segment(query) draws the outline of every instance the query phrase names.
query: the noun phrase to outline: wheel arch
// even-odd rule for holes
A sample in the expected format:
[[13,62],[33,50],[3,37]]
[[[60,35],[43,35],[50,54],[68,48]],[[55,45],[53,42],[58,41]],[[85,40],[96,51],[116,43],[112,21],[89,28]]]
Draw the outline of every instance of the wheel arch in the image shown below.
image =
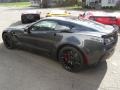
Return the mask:
[[82,50],[76,46],[71,44],[62,44],[64,45],[60,45],[57,50],[57,58],[58,60],[58,55],[60,50],[64,47],[67,47],[68,46],[76,48],[81,54],[82,55],[84,64],[88,64],[88,60],[86,56]]
[[8,32],[6,31],[5,30],[2,34],[2,35]]
[[5,30],[2,34],[2,39],[3,37],[3,35],[9,33],[6,31]]

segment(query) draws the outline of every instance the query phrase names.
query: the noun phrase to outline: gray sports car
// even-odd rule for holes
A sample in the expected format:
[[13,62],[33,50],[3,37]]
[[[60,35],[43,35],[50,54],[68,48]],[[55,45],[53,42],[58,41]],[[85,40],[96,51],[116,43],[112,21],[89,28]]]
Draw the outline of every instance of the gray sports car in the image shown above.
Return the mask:
[[18,44],[21,45],[29,47],[35,49],[39,50],[44,51],[57,58],[58,61],[60,61],[64,68],[69,71],[74,71],[82,69],[85,65],[90,65],[95,64],[101,61],[105,60],[110,57],[113,53],[118,39],[117,31],[111,26],[101,24],[93,21],[80,19],[82,20],[80,20],[67,18],[61,17],[51,17],[43,19],[42,19],[30,25],[25,26],[21,26],[13,27],[7,29],[3,31],[2,37],[5,45],[8,49],[12,49],[17,47]]

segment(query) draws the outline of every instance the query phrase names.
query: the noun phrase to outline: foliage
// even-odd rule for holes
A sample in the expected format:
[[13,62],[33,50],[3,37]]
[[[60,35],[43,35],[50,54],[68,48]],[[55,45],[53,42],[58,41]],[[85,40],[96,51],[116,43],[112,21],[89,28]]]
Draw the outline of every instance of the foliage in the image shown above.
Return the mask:
[[11,3],[0,3],[0,6],[6,6],[9,7],[7,6],[16,7],[26,7],[31,6],[31,3],[29,2],[13,2]]

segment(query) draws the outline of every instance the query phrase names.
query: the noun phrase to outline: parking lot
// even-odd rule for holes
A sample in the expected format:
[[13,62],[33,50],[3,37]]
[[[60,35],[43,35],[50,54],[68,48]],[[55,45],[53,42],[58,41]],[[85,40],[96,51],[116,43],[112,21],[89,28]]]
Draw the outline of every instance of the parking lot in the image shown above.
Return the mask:
[[[114,55],[109,59],[105,62],[101,63],[98,67],[89,67],[82,71],[78,73],[72,73],[65,70],[64,70],[58,62],[52,59],[46,55],[38,54],[34,53],[34,52],[22,49],[23,50],[17,49],[13,50],[9,50],[5,48],[2,42],[1,34],[4,29],[10,26],[13,26],[21,24],[20,19],[20,17],[21,13],[25,11],[26,9],[20,10],[22,9],[12,9],[1,7],[0,8],[0,90],[120,90],[120,39],[119,39]],[[43,12],[47,12],[47,10],[40,10]]]

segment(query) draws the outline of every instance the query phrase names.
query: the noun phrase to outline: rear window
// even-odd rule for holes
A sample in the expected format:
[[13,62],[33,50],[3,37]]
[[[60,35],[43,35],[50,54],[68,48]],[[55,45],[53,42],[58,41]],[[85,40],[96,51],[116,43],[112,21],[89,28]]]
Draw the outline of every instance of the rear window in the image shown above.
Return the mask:
[[91,20],[87,20],[82,19],[78,20],[73,20],[71,21],[79,25],[81,29],[82,31],[82,29],[85,30],[89,31],[93,31],[96,32],[94,31],[99,32],[104,31],[106,27],[105,25]]
[[80,26],[73,27],[72,30],[83,31],[87,31],[98,32],[97,30],[87,27],[83,26],[78,25]]

